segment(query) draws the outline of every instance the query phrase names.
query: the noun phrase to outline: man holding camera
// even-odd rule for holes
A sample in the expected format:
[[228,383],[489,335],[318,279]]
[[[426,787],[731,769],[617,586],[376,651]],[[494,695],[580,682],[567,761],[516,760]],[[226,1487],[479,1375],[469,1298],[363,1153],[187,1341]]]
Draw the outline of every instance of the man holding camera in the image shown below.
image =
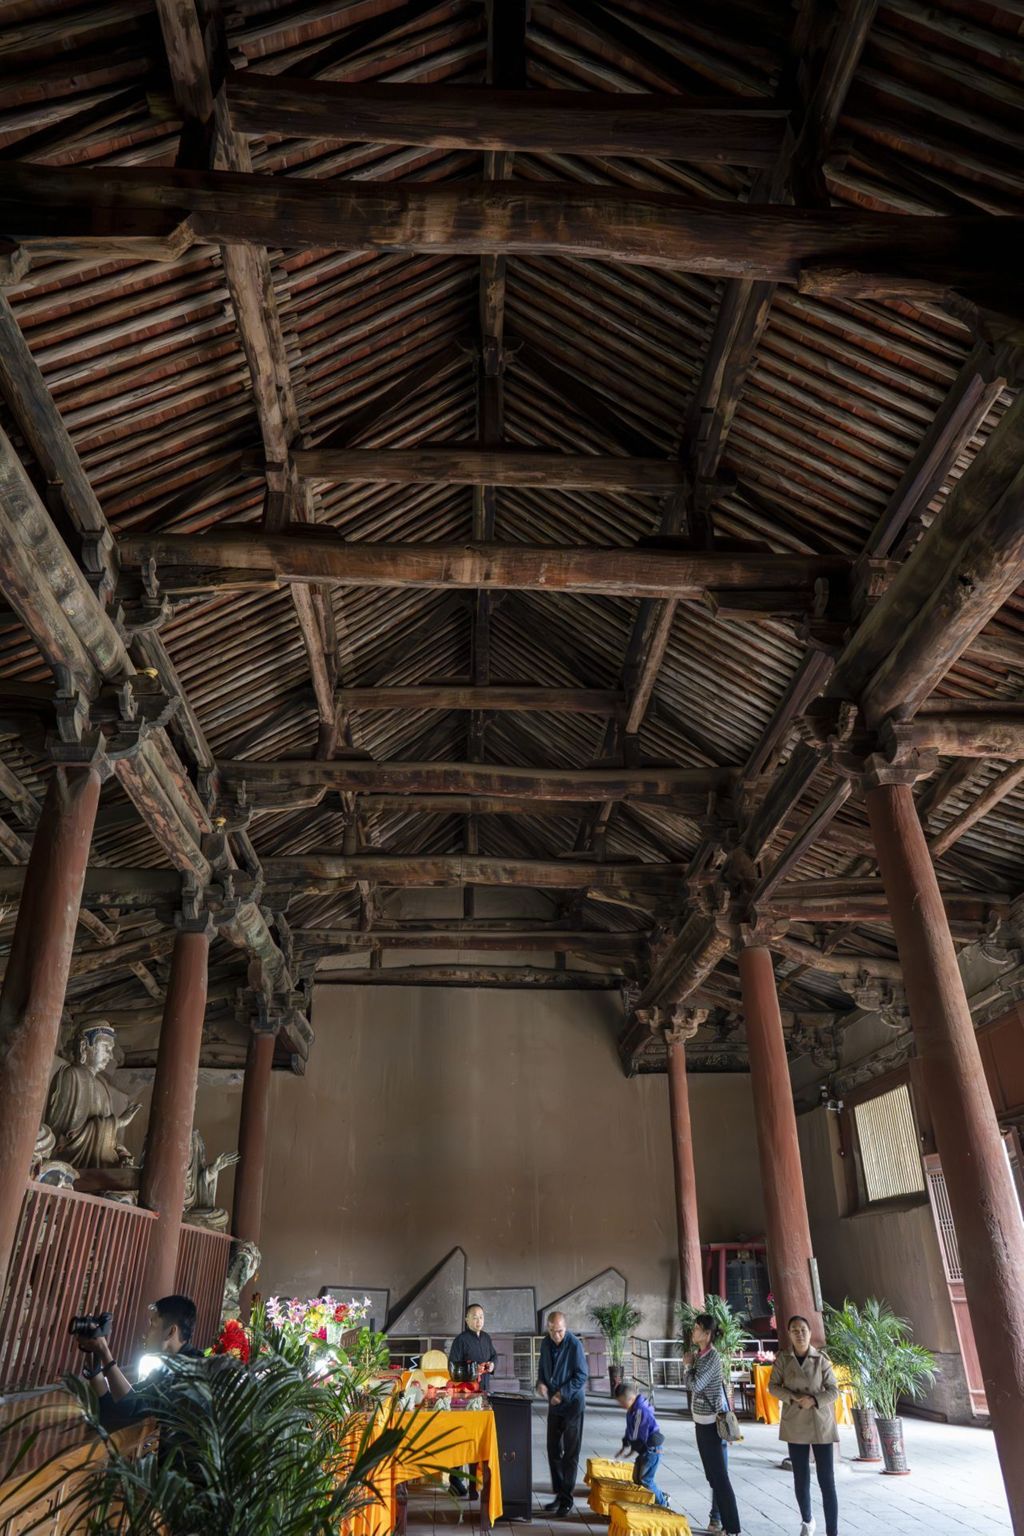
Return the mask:
[[[99,1419],[106,1430],[119,1429],[148,1416],[152,1411],[154,1392],[143,1384],[135,1389],[112,1352],[108,1335],[112,1318],[109,1313],[93,1319],[75,1319],[71,1326],[80,1350],[93,1363],[81,1373],[89,1381],[99,1401]],[[196,1306],[189,1297],[172,1294],[149,1305],[142,1355],[200,1357],[201,1352],[192,1347],[191,1341],[196,1321]]]

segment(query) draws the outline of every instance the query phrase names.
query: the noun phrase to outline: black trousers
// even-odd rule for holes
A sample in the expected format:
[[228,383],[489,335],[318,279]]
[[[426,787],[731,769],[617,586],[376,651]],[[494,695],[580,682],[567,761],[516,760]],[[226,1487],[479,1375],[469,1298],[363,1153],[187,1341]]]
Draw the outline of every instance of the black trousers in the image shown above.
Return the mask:
[[835,1464],[834,1447],[832,1443],[811,1445],[791,1443],[787,1448],[792,1465],[795,1491],[801,1518],[805,1522],[809,1522],[813,1516],[811,1497],[810,1458],[813,1451],[818,1484],[821,1492],[827,1536],[836,1536],[838,1528],[838,1502],[835,1481]]
[[583,1429],[585,1404],[582,1398],[549,1406],[547,1424],[547,1448],[553,1494],[569,1504],[573,1500],[576,1484]]
[[735,1496],[729,1477],[726,1452],[726,1443],[720,1438],[716,1423],[707,1424],[695,1423],[696,1442],[706,1477],[712,1489],[714,1503],[726,1533],[730,1536],[736,1536],[741,1530]]

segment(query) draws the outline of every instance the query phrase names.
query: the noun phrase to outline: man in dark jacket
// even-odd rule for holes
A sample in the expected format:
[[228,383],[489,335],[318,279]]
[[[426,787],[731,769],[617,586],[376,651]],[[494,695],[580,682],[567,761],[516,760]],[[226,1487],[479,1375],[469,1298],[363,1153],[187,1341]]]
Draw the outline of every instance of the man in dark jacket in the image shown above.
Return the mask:
[[540,1393],[548,1402],[547,1447],[554,1499],[543,1507],[547,1513],[563,1516],[572,1512],[583,1429],[586,1388],[589,1374],[582,1342],[567,1329],[564,1314],[554,1311],[547,1317],[547,1335],[541,1347],[537,1386]]
[[[159,1396],[156,1374],[144,1379],[135,1388],[113,1354],[107,1337],[77,1339],[79,1348],[92,1362],[82,1373],[98,1400],[98,1418],[107,1431],[120,1429],[149,1417]],[[159,1374],[159,1363],[153,1357],[164,1356],[203,1358],[191,1343],[197,1316],[195,1303],[185,1295],[170,1295],[150,1304],[146,1317],[146,1329],[142,1343],[141,1362],[151,1369],[154,1364]],[[161,1445],[161,1460],[173,1448]]]

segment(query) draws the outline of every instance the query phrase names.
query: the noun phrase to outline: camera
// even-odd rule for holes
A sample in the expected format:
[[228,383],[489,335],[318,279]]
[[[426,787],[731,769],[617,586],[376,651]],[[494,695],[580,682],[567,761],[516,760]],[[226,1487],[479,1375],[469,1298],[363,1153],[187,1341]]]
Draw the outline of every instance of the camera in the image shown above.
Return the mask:
[[68,1330],[69,1334],[78,1339],[94,1339],[108,1336],[113,1320],[113,1313],[105,1312],[97,1315],[88,1315],[76,1316],[71,1319]]

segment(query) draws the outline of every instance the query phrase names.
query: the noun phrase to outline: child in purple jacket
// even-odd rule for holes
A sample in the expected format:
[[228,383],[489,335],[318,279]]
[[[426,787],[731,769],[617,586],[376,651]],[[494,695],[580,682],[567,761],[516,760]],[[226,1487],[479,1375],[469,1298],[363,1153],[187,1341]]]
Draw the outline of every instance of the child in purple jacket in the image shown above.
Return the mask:
[[656,1484],[655,1477],[660,1461],[664,1438],[650,1402],[640,1394],[634,1384],[627,1381],[615,1387],[615,1397],[626,1412],[626,1422],[620,1456],[630,1449],[636,1457],[632,1482],[653,1492],[657,1507],[668,1508],[668,1497]]

